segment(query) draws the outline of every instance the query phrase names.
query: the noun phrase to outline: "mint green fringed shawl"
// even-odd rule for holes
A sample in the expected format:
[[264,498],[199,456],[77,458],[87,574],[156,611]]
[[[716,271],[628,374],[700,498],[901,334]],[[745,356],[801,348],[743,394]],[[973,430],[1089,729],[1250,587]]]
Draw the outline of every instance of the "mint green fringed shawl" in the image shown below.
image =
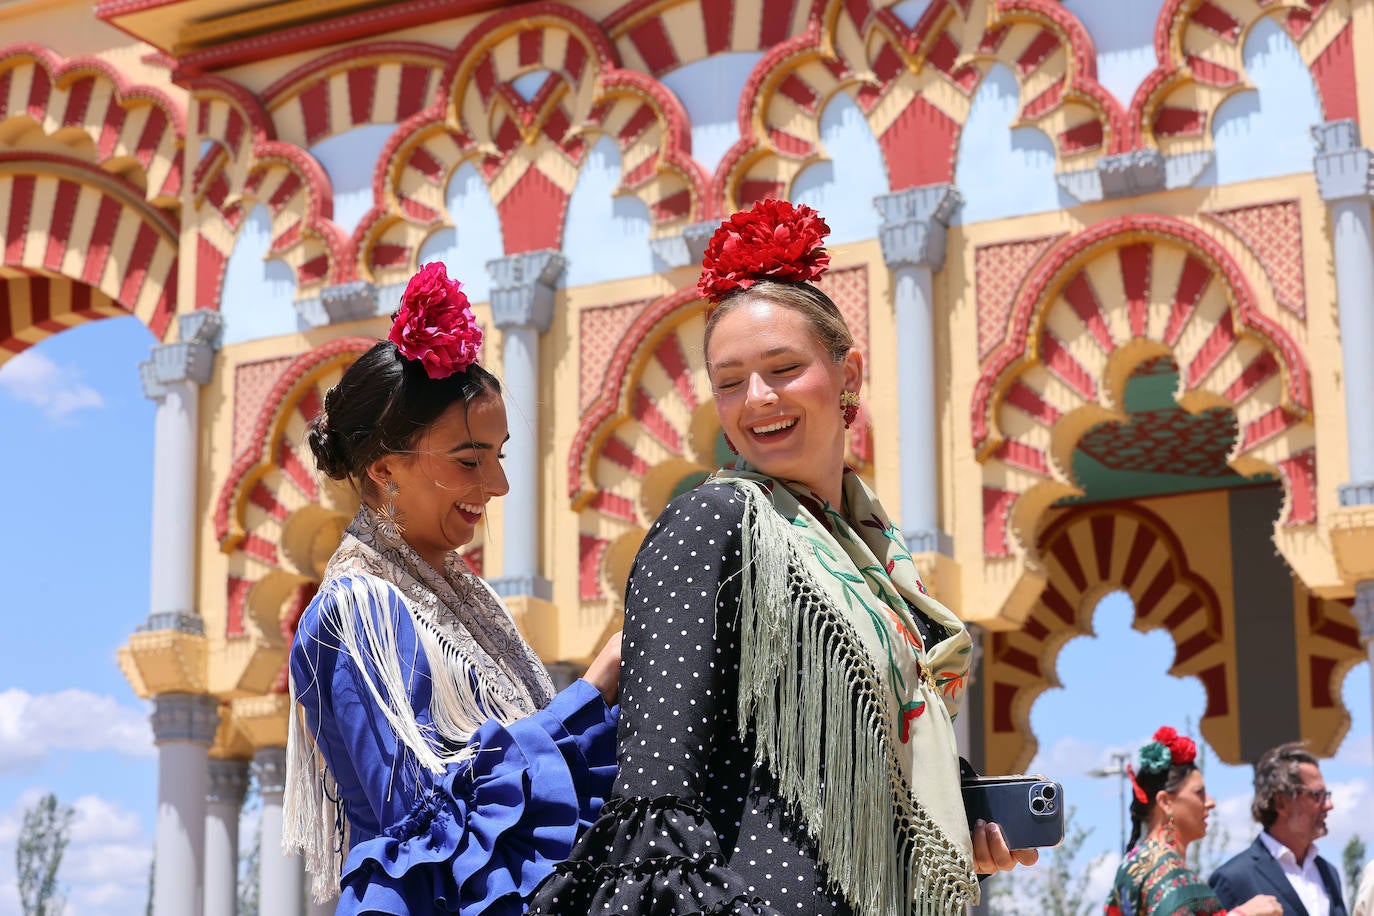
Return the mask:
[[[718,472],[712,479],[735,486],[745,497],[740,628],[741,648],[739,714],[741,736],[752,725],[756,734],[756,756],[777,779],[781,795],[803,821],[829,877],[858,912],[870,916],[910,913],[920,916],[955,916],[979,896],[962,797],[953,721],[966,684],[972,641],[961,620],[925,592],[910,553],[873,493],[853,471],[844,472],[843,515],[807,490],[757,474],[741,464]],[[944,632],[931,635],[936,644],[924,646],[906,602],[921,609]]]

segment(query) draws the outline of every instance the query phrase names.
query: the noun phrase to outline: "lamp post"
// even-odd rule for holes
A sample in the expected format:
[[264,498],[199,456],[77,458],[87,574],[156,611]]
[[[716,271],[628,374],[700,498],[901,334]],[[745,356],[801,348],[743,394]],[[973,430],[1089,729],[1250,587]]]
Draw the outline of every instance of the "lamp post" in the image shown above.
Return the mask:
[[1111,752],[1108,757],[1113,762],[1109,765],[1089,770],[1087,775],[1098,778],[1117,777],[1119,791],[1120,847],[1124,856],[1126,845],[1126,802],[1125,787],[1128,776],[1127,764],[1130,757],[1129,753],[1124,751]]

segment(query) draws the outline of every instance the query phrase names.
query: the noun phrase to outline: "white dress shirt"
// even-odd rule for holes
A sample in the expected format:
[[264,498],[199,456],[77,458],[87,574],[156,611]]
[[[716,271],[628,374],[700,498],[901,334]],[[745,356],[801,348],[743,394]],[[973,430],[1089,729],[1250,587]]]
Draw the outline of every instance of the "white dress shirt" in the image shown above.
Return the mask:
[[1304,860],[1300,864],[1293,851],[1263,830],[1260,834],[1260,840],[1279,865],[1310,916],[1330,916],[1330,898],[1316,863],[1318,853],[1316,843],[1311,844]]

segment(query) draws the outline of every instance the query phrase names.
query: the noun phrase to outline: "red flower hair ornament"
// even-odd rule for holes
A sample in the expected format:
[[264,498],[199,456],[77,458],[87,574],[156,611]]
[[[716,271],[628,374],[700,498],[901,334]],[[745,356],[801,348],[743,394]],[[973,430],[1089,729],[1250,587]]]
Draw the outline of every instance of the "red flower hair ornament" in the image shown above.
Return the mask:
[[464,371],[478,359],[483,335],[459,282],[449,278],[442,262],[428,262],[408,282],[388,336],[405,358],[420,362],[429,378],[439,380]]
[[767,199],[756,202],[749,210],[737,212],[721,224],[709,241],[703,259],[703,269],[697,287],[701,297],[716,304],[736,289],[747,289],[760,280],[767,279],[789,282],[810,282],[819,278],[828,266],[829,256],[822,242],[831,230],[816,210],[804,205],[794,205],[784,200]]

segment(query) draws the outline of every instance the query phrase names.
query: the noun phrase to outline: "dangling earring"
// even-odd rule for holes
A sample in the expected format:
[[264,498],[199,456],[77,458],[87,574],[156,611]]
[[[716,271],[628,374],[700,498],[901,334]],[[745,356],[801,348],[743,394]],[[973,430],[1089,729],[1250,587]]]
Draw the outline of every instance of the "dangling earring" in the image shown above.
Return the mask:
[[849,429],[857,417],[860,400],[858,393],[846,389],[841,392],[840,399],[845,429]]
[[1178,836],[1174,816],[1171,812],[1166,822],[1164,830],[1164,839],[1166,844],[1178,851]]
[[728,450],[733,454],[738,455],[739,453],[737,449],[727,434],[722,432],[725,444]]
[[394,500],[399,491],[399,486],[392,480],[387,480],[384,485],[385,500],[380,508],[375,511],[377,518],[377,528],[387,537],[393,539],[399,539],[405,530],[403,513],[396,507]]

